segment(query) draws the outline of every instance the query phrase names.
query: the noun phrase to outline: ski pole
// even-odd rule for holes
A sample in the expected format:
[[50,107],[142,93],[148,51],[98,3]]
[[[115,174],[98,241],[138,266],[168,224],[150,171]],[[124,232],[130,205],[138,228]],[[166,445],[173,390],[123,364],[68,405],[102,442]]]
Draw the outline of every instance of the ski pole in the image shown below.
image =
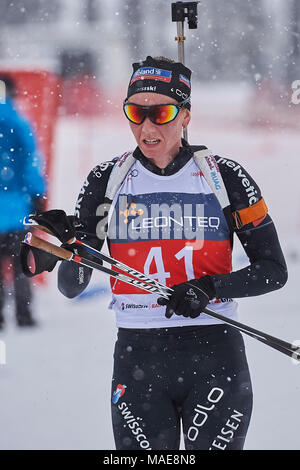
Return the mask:
[[[168,287],[140,272],[135,270],[129,266],[115,259],[108,256],[74,237],[67,243],[72,244],[76,244],[77,254],[80,255],[83,251],[83,256],[86,256],[88,253],[108,263],[117,268],[127,272],[131,275],[137,277],[141,280],[154,285],[164,290],[172,291],[172,289]],[[55,236],[50,230],[45,227],[36,223],[34,219],[33,220],[30,215],[25,217],[24,218],[23,223],[24,225],[33,227],[53,236]]]
[[87,267],[101,271],[119,280],[135,286],[148,292],[157,294],[168,299],[168,294],[167,287],[162,288],[151,284],[145,281],[144,282],[139,279],[136,279],[114,270],[103,266],[101,261],[94,260],[94,261],[62,247],[55,245],[28,232],[25,237],[24,241],[27,245],[32,246],[55,256],[63,260],[76,263]]
[[[121,273],[105,267],[98,261],[93,261],[80,256],[73,252],[57,246],[51,243],[41,239],[35,236],[29,232],[26,236],[24,242],[30,245],[45,251],[67,261],[71,261],[103,272],[119,280],[135,286],[149,293],[154,293],[168,299],[173,289],[166,286],[159,287],[148,283],[153,280],[145,275],[144,281],[130,277]],[[210,309],[206,308],[202,312],[223,322],[269,346],[299,361],[300,361],[300,353],[298,349],[290,343],[238,322],[223,316]],[[106,255],[107,263],[110,260],[117,261]]]

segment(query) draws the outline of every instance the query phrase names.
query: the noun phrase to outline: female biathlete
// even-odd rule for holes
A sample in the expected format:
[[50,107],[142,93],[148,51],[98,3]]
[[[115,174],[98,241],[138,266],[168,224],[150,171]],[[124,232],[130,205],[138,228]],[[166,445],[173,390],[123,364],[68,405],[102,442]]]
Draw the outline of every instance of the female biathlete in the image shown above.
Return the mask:
[[[182,129],[188,126],[191,114],[191,71],[182,64],[167,59],[148,56],[145,61],[134,64],[124,105],[124,111],[137,144],[135,150],[93,168],[83,185],[75,208],[76,234],[67,217],[55,217],[55,210],[35,216],[40,224],[48,226],[65,242],[66,230],[100,250],[106,237],[111,256],[175,289],[169,299],[161,298],[115,279],[111,280],[112,296],[111,308],[115,310],[118,335],[115,347],[112,386],[112,419],[116,450],[179,450],[181,422],[186,449],[230,450],[243,448],[252,410],[252,389],[243,339],[240,332],[202,313],[205,306],[230,318],[236,317],[237,304],[233,299],[264,294],[280,288],[287,282],[287,269],[274,225],[257,184],[241,165],[230,159],[213,156],[205,146],[193,146],[181,138]],[[92,269],[63,261],[59,267],[58,284],[60,291],[68,297],[75,297],[87,286],[92,273]],[[249,259],[249,266],[232,272],[232,253],[234,232],[239,239]],[[57,259],[43,253],[35,252],[37,271],[53,269]],[[230,206],[223,208],[218,193],[223,184]]]

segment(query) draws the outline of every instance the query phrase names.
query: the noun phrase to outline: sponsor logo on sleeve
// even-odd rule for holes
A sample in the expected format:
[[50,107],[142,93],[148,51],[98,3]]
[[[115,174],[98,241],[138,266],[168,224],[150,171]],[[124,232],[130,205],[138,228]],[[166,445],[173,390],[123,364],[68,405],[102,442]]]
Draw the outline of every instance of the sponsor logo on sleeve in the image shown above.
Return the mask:
[[228,160],[224,158],[221,158],[217,161],[218,165],[223,164],[227,166],[233,170],[236,174],[245,190],[249,202],[249,206],[253,205],[255,203],[259,200],[257,196],[256,196],[258,192],[255,188],[250,182],[240,165],[235,163],[235,162]]

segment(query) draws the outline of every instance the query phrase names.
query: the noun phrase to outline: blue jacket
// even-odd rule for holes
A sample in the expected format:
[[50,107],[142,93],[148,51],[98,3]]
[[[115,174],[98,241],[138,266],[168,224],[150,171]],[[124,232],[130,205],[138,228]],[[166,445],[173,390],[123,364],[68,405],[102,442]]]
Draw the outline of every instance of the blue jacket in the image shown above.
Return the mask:
[[34,199],[42,196],[45,192],[45,184],[42,172],[43,169],[40,155],[38,154],[32,129],[20,114],[14,109],[13,102],[8,98],[5,104],[0,104],[0,233],[23,229],[22,221],[24,216],[32,212]]

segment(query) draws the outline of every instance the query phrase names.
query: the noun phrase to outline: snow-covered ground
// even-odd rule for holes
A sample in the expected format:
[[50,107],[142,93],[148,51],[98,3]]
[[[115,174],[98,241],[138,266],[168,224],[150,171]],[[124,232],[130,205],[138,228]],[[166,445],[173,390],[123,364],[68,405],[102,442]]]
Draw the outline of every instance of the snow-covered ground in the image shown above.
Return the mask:
[[[79,301],[68,300],[56,291],[54,274],[50,286],[39,291],[35,303],[40,328],[33,331],[19,331],[14,326],[14,317],[9,313],[7,330],[0,337],[6,344],[6,365],[0,365],[0,414],[1,418],[0,449],[114,449],[114,445],[110,417],[110,386],[113,348],[116,335],[113,313],[107,309],[109,294]],[[254,391],[254,407],[245,449],[300,449],[298,430],[300,380],[300,365],[294,365],[289,358],[253,339],[245,337]],[[300,339],[300,325],[297,293],[300,270],[299,263],[290,263],[290,281],[285,289],[262,297],[240,301],[240,321],[281,338],[289,340]],[[106,278],[97,273],[94,277],[102,285],[106,284]]]
[[[110,387],[113,348],[116,335],[113,312],[107,309],[109,298],[107,277],[99,273],[94,273],[92,286],[103,288],[103,294],[79,300],[67,300],[57,290],[55,272],[47,276],[48,284],[35,290],[35,311],[41,327],[31,331],[22,331],[15,328],[11,303],[7,307],[7,328],[0,336],[6,347],[6,365],[0,365],[0,449],[115,449],[110,418]],[[300,270],[299,227],[300,218],[299,151],[299,138],[295,131],[263,130],[231,125],[221,127],[198,116],[190,128],[190,142],[206,144],[221,156],[235,159],[244,165],[259,183],[276,224],[289,267],[289,281],[284,289],[261,297],[240,300],[240,321],[278,337],[291,341],[300,339],[300,315],[298,301]],[[254,407],[245,449],[300,449],[298,431],[300,380],[300,366],[293,364],[289,358],[253,339],[245,337],[254,391]],[[53,168],[51,208],[59,207],[71,212],[82,181],[94,164],[134,147],[134,143],[123,120],[112,121],[108,119],[90,125],[61,120],[56,139],[57,157]],[[233,263],[236,268],[246,262],[238,243]]]

